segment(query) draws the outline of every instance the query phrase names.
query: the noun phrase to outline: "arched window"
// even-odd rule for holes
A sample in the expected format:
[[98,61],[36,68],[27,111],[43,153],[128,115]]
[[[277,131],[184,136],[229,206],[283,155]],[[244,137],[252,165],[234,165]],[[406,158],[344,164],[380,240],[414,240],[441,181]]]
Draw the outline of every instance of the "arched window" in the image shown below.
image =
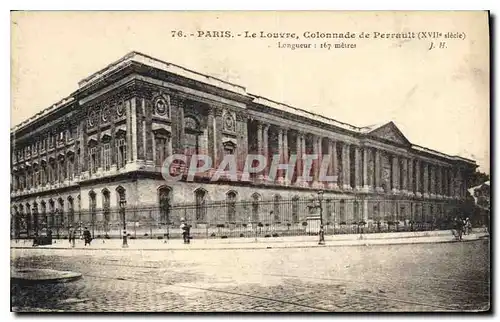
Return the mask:
[[15,237],[17,238],[19,237],[19,233],[21,228],[21,223],[19,211],[17,206],[14,206],[14,229]]
[[171,188],[166,186],[163,186],[158,189],[158,198],[160,210],[160,223],[163,224],[170,224],[170,216],[171,194]]
[[26,203],[26,223],[26,227],[28,236],[30,236],[32,231],[32,222],[31,211],[30,204],[28,203]]
[[118,186],[116,189],[118,200],[118,204],[124,206],[126,203],[126,191],[122,186]]
[[47,224],[48,220],[47,216],[46,203],[45,201],[41,201],[41,212],[42,228],[47,228]]
[[96,207],[97,209],[96,202],[96,194],[92,189],[89,193],[89,201],[90,219],[90,223],[92,230],[92,237],[94,237],[94,226],[96,218]]
[[331,223],[332,217],[332,200],[330,199],[326,199],[326,208],[325,206],[326,218],[327,222]]
[[232,223],[236,222],[235,221],[236,207],[236,203],[237,193],[234,191],[230,191],[226,193],[226,214],[227,222]]
[[19,206],[19,217],[18,215],[19,221],[19,231],[24,231],[26,228],[26,220],[25,216],[24,207],[21,203]]
[[92,189],[89,193],[89,208],[92,212],[93,209],[96,209],[96,194]]
[[292,199],[292,220],[294,223],[298,223],[299,221],[299,198],[298,196],[294,196]]
[[346,217],[345,200],[343,199],[341,200],[340,201],[340,205],[339,218],[340,224],[346,224]]
[[252,196],[252,220],[253,222],[257,222],[259,221],[260,203],[261,198],[260,194],[256,193],[255,192]]
[[34,230],[38,235],[39,227],[39,222],[38,207],[38,203],[36,202],[33,203],[33,208],[32,212],[33,218]]
[[56,227],[59,228],[64,226],[64,200],[61,198],[59,198],[58,201],[58,208],[56,220]]
[[72,196],[69,196],[68,199],[68,225],[74,225],[75,220],[74,215],[74,201]]
[[185,132],[185,154],[189,156],[190,155],[199,154],[200,142],[200,138],[201,132],[199,122],[193,117],[189,116],[184,118]]
[[196,190],[195,191],[196,214],[196,221],[198,222],[202,222],[207,221],[206,214],[206,202],[207,194],[206,190],[200,188]]
[[353,221],[354,223],[358,223],[360,220],[359,221],[360,213],[360,208],[359,203],[356,199],[354,202],[354,216]]
[[55,208],[55,204],[53,199],[50,199],[49,202],[49,212],[47,224],[48,225],[48,229],[52,229],[54,225],[54,218]]
[[280,221],[281,205],[281,203],[282,199],[280,195],[275,195],[273,199],[273,212],[274,216],[273,220],[276,221]]
[[110,192],[108,189],[104,188],[102,191],[103,209],[104,220],[106,224],[109,223],[110,217]]

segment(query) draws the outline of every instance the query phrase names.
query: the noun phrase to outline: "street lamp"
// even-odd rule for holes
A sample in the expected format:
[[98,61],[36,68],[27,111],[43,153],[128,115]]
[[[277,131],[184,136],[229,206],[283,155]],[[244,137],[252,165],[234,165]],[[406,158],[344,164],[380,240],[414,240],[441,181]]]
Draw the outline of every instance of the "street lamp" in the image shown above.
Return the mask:
[[320,221],[319,240],[319,245],[324,245],[325,243],[324,237],[323,222],[323,210],[322,206],[323,194],[324,192],[321,190],[318,191],[318,196],[320,211]]
[[125,212],[126,200],[121,200],[119,201],[120,211],[122,215],[123,223],[123,241],[122,248],[128,248],[127,238],[126,225],[126,214]]

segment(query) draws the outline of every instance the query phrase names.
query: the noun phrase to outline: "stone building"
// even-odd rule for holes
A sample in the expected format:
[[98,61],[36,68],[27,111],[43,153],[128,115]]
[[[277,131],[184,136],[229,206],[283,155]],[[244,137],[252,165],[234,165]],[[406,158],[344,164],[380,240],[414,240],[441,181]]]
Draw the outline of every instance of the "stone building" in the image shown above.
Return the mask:
[[[223,214],[231,222],[262,220],[254,202],[290,200],[295,222],[306,215],[292,200],[309,198],[321,189],[327,202],[335,203],[342,215],[357,214],[358,220],[371,221],[383,211],[387,216],[397,213],[402,217],[423,214],[445,216],[444,205],[466,198],[467,178],[476,168],[476,162],[457,156],[451,156],[412,144],[392,122],[375,126],[357,127],[248,93],[244,87],[192,71],[136,52],[132,52],[80,82],[77,90],[57,103],[11,129],[11,206],[14,230],[30,232],[52,224],[66,226],[77,221],[76,215],[83,212],[92,214],[91,221],[119,221],[118,217],[109,218],[110,210],[119,208],[134,209],[171,209],[179,204],[194,204],[193,220],[206,223],[213,214],[202,207],[215,201],[253,202],[248,214],[235,208]],[[166,157],[173,154],[197,154],[208,154],[216,166],[226,154],[233,154],[243,161],[248,153],[260,153],[268,157],[277,153],[285,164],[293,153],[298,155],[298,169],[302,169],[300,157],[306,153],[317,153],[321,158],[329,156],[328,174],[336,176],[336,181],[325,183],[318,180],[320,161],[314,163],[311,173],[314,180],[310,182],[297,181],[300,171],[287,181],[282,171],[274,182],[266,180],[267,170],[246,180],[210,182],[202,175],[192,181],[165,182],[161,174],[161,166]],[[242,171],[243,163],[238,161],[238,170]],[[179,164],[175,171],[183,171]],[[354,199],[357,203],[345,203]]]

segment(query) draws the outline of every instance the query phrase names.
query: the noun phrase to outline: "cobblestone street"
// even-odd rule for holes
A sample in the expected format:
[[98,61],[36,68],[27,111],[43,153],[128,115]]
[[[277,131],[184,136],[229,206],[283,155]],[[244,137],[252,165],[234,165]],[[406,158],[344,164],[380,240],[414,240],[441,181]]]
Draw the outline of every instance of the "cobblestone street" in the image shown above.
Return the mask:
[[157,251],[11,249],[11,265],[21,268],[48,268],[81,272],[84,278],[70,283],[23,286],[11,285],[12,311],[93,311],[97,312],[146,311],[253,311],[306,312],[339,311],[443,311],[489,310],[489,274],[490,260],[488,239],[471,242],[438,244],[289,249]]

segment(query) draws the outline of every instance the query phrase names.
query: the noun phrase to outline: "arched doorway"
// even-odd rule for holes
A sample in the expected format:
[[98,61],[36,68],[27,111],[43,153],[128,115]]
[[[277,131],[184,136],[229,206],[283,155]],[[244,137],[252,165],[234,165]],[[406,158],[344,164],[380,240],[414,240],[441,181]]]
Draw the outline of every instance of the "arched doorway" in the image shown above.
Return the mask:
[[170,225],[170,221],[171,201],[171,188],[167,186],[163,186],[158,189],[158,199],[160,211],[160,219],[159,221],[161,225]]
[[252,196],[252,215],[251,219],[253,223],[257,223],[259,221],[260,203],[261,198],[260,194],[256,193],[255,192]]

